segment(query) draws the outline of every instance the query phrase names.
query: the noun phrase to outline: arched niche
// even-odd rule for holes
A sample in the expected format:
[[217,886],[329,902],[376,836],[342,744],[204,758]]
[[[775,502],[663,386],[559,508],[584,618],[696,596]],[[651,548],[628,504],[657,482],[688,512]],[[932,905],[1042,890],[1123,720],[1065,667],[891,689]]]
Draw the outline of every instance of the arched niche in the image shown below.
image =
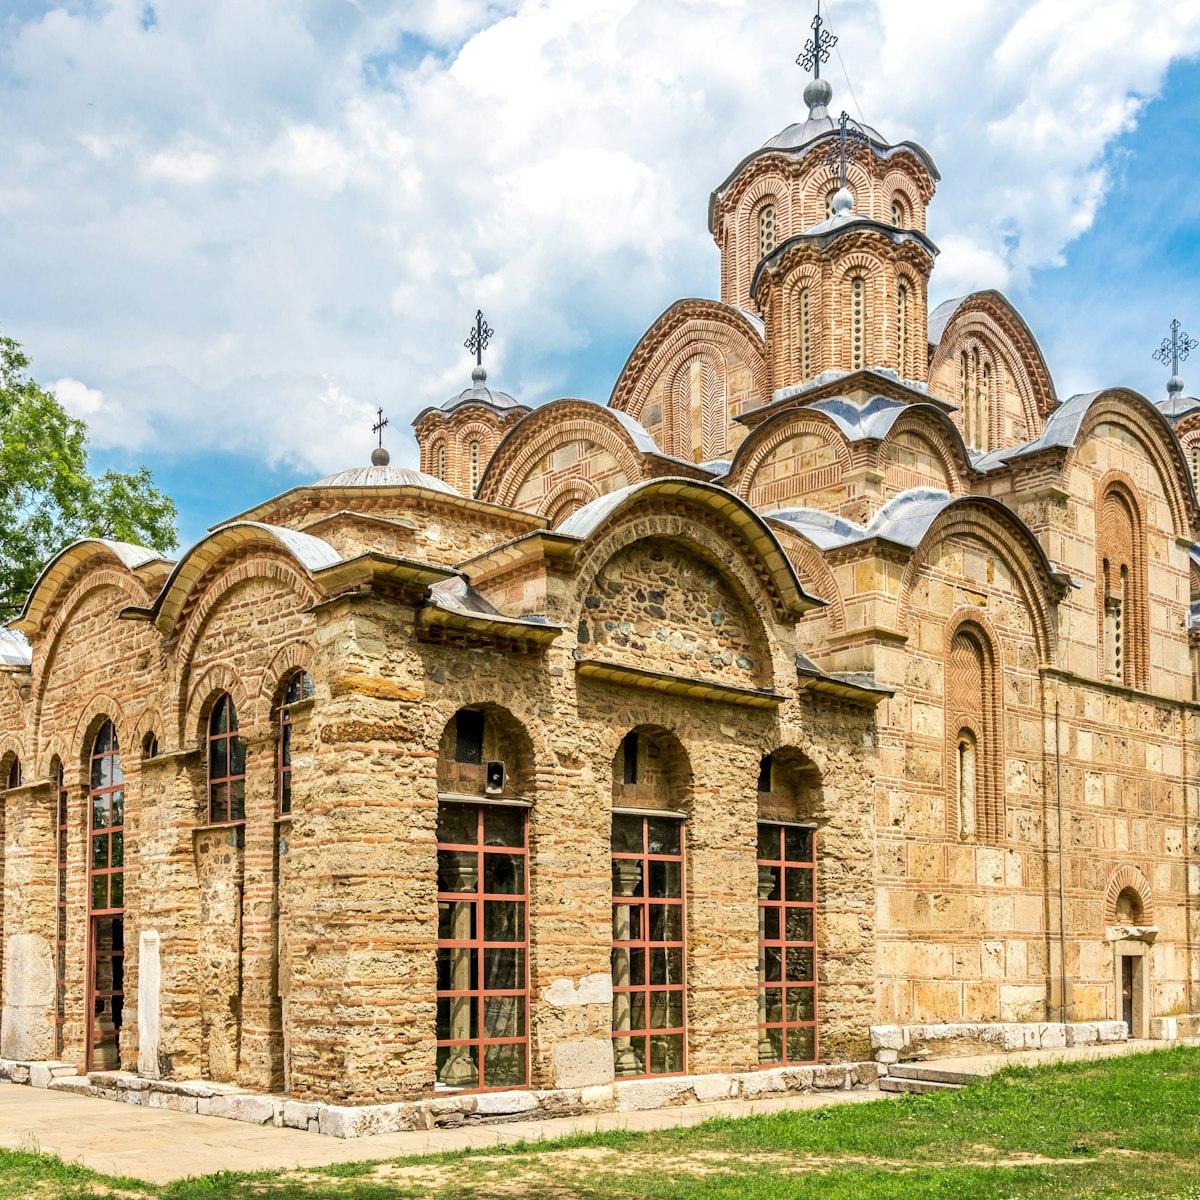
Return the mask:
[[532,799],[534,790],[534,756],[532,742],[524,726],[510,711],[495,703],[461,707],[445,725],[438,745],[437,778],[439,793],[462,797],[477,797],[481,800]]
[[619,742],[612,763],[612,799],[615,807],[647,808],[686,813],[691,807],[692,771],[686,750],[675,735],[659,726],[641,725],[629,730]]
[[764,756],[760,763],[757,785],[759,821],[790,823],[818,822],[824,815],[821,774],[818,766],[799,749],[784,745]]

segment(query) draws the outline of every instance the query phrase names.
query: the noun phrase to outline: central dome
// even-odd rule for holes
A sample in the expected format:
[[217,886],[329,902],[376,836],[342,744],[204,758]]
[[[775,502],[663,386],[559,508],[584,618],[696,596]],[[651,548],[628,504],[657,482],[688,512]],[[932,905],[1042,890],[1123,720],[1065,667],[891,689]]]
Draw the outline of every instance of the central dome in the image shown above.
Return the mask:
[[328,476],[316,482],[313,487],[345,488],[370,487],[416,487],[456,496],[460,494],[450,485],[435,477],[415,469],[390,465],[373,465],[348,469]]

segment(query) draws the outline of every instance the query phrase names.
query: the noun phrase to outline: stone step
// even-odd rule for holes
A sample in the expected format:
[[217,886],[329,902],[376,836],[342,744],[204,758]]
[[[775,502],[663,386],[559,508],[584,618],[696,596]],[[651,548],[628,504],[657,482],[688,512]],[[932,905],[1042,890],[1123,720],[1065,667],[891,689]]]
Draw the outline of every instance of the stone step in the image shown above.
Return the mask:
[[879,1080],[879,1086],[882,1091],[895,1093],[928,1094],[939,1092],[949,1092],[962,1090],[962,1084],[940,1082],[908,1078],[898,1078],[890,1076],[885,1076]]
[[979,1076],[972,1073],[940,1067],[933,1064],[917,1063],[897,1063],[888,1067],[888,1076],[898,1078],[958,1085],[964,1085],[977,1081]]

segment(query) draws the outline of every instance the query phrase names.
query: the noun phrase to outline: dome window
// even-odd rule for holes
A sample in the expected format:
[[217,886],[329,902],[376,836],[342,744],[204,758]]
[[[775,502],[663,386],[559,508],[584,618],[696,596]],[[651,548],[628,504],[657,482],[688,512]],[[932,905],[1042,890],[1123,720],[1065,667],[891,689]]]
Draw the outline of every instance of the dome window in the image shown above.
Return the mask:
[[768,203],[759,210],[758,221],[759,259],[765,258],[775,250],[777,245],[777,215],[774,203]]

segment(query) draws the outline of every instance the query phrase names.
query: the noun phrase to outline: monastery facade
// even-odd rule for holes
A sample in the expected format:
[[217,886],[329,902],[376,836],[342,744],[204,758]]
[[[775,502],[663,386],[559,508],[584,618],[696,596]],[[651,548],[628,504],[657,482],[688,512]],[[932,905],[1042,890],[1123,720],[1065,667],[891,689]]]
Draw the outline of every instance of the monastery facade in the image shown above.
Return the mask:
[[630,1079],[864,1060],[875,1025],[1118,1019],[1146,1037],[1152,1017],[1200,1008],[1196,643],[1189,616],[1200,591],[1200,516],[1189,466],[1200,410],[1176,385],[1163,406],[1123,387],[1060,399],[1032,331],[998,291],[979,292],[928,311],[928,282],[938,253],[925,221],[940,176],[926,150],[830,115],[831,88],[818,78],[805,89],[809,115],[746,157],[712,195],[708,224],[720,254],[720,299],[680,299],[632,350],[606,405],[564,398],[533,409],[490,387],[481,365],[466,392],[416,418],[420,471],[374,462],[289,491],[219,525],[174,563],[140,546],[85,540],[49,563],[0,646],[0,806],[3,817],[0,1057],[168,1079],[225,1081],[301,1099],[358,1105],[519,1088],[564,1092]]

